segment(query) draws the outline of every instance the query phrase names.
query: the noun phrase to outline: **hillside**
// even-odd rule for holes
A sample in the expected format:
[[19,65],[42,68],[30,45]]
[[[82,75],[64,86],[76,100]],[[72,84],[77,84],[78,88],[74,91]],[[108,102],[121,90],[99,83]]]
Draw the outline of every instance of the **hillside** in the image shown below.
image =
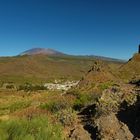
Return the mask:
[[41,55],[33,55],[29,56],[25,56],[9,57],[1,57],[0,60],[0,81],[7,82],[12,82],[21,83],[26,82],[26,81],[35,83],[42,82],[54,81],[55,79],[68,80],[80,80],[81,78],[85,73],[91,66],[93,62],[93,59],[87,59],[68,57],[61,57]]
[[[92,66],[97,57],[91,56],[79,56],[67,55],[61,52],[55,50],[49,49],[39,48],[35,48],[26,51],[17,56],[13,57],[0,57],[0,68],[1,66],[0,73],[0,82],[6,82],[23,83],[27,82],[38,83],[54,81],[55,79],[64,80],[80,80],[85,74]],[[112,59],[111,58],[106,60],[102,57],[97,58],[104,61],[107,61],[113,68],[123,63],[123,61],[116,60]]]
[[138,76],[139,74],[140,76],[140,54],[138,53],[136,53],[130,60],[120,67],[120,77],[123,79],[127,80],[131,80],[133,78]]
[[[114,69],[112,69],[112,65],[110,63],[104,62],[100,60],[96,60],[93,64],[91,68],[87,73],[82,79],[79,83],[79,89],[83,91],[90,92],[95,91],[97,88],[98,92],[100,89],[108,88],[108,86],[110,86],[118,82],[119,82],[119,80]],[[113,64],[113,68],[117,69],[119,68],[119,65],[116,65],[116,68]]]
[[118,84],[121,85],[122,83],[137,82],[139,81],[140,77],[140,53],[136,53],[135,55],[126,62],[119,65],[115,65],[115,63],[107,63],[107,61],[95,61],[92,66],[91,68],[83,78],[80,82],[78,87],[84,91],[92,91],[96,89],[102,89],[107,88],[112,85],[114,84]]

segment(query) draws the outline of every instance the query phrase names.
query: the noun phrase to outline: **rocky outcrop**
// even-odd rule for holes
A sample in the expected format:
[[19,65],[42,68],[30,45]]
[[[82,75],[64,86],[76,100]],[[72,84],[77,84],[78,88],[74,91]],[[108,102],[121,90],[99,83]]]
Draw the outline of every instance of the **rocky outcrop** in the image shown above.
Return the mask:
[[133,77],[130,81],[129,83],[139,87],[140,85],[140,75]]
[[103,91],[101,96],[98,98],[97,102],[92,105],[89,105],[83,108],[79,114],[78,114],[84,129],[89,133],[92,140],[131,140],[140,138],[139,132],[140,120],[140,114],[139,112],[140,108],[140,104],[139,95],[135,92],[135,88],[132,87],[134,86],[128,85],[122,85],[122,87],[114,87],[107,89]]
[[133,135],[132,134],[129,130],[128,126],[123,123],[119,121],[114,113],[109,114],[111,115],[103,116],[99,117],[94,123],[98,130],[98,139],[105,140],[131,140],[133,139]]
[[91,140],[89,133],[86,131],[85,130],[82,125],[78,125],[72,130],[71,131],[70,137],[69,135],[70,140]]
[[115,83],[117,80],[115,76],[115,74],[113,74],[109,66],[105,62],[99,61],[95,61],[92,67],[79,83],[79,89],[89,91],[91,91],[95,89],[99,89],[98,86],[98,85],[106,83]]
[[[82,111],[78,114],[84,129],[89,133],[92,140],[136,140],[140,139],[140,54],[138,53],[125,64],[118,69],[115,70],[117,71],[114,75],[114,71],[110,69],[108,65],[100,61],[95,61],[92,67],[88,72],[86,76],[79,82],[78,86],[80,94],[85,94],[94,95],[90,97],[94,97],[98,94],[99,95],[93,103],[85,105],[81,110]],[[98,92],[96,91],[101,90]]]
[[120,109],[117,114],[117,118],[122,122],[126,124],[129,128],[129,129],[133,135],[134,135],[135,139],[140,138],[140,97],[138,96],[137,95],[137,100],[134,104],[130,105],[129,105],[125,102],[122,103],[120,107]]

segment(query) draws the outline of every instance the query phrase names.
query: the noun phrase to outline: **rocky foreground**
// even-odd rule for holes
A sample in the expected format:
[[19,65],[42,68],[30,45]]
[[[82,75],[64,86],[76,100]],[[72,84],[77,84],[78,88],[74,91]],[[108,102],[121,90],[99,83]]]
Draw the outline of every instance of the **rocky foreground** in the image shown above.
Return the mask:
[[[140,55],[138,54],[131,59],[125,65],[120,68],[116,70],[117,72],[111,70],[108,66],[101,62],[97,61],[91,69],[84,78],[80,81],[78,89],[81,93],[89,95],[90,94],[94,99],[94,104],[93,101],[88,103],[84,106],[80,108],[80,110],[78,114],[79,118],[79,122],[78,122],[76,127],[72,129],[70,136],[71,140],[136,140],[140,139],[140,86],[139,71],[136,69],[135,60],[137,65],[140,65],[140,61],[138,62]],[[129,75],[128,73],[133,74],[134,75]],[[125,71],[126,67],[128,69]],[[124,77],[125,74],[125,79]]]

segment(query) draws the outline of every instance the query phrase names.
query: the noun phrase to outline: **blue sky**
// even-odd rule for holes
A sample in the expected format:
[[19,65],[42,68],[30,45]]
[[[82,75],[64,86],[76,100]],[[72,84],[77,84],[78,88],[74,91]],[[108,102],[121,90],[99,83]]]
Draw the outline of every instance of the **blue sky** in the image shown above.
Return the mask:
[[133,55],[137,50],[138,45],[140,42],[140,0],[0,0],[0,56],[9,56],[16,55],[25,50],[36,47],[49,48],[55,49],[69,54],[75,54],[98,55],[112,57],[116,58],[127,59]]

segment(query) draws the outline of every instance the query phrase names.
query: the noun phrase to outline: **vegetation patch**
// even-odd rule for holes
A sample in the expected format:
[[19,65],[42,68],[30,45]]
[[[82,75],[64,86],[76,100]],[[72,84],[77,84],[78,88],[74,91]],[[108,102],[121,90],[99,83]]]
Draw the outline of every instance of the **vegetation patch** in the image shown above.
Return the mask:
[[67,102],[63,101],[59,100],[61,101],[54,101],[42,104],[40,106],[41,109],[45,109],[53,113],[55,113],[61,110],[65,109],[69,107],[69,104]]
[[0,122],[0,139],[3,140],[62,140],[62,136],[61,129],[60,125],[56,124],[51,124],[45,116],[41,116],[41,117],[34,118],[30,120],[25,119],[19,120],[20,119],[15,120],[5,121]]
[[112,82],[105,82],[107,83],[103,83],[99,85],[98,84],[98,88],[102,90],[102,91],[108,89],[108,88],[114,86],[112,85],[116,85]]
[[77,113],[71,108],[63,110],[60,111],[56,114],[57,118],[64,127],[67,126],[71,126],[76,123],[77,117]]
[[43,85],[35,85],[28,83],[23,84],[25,85],[20,85],[18,89],[19,90],[24,90],[25,92],[32,91],[44,90],[48,90],[46,89],[48,88]]
[[86,105],[90,104],[93,103],[91,104],[95,103],[98,98],[99,95],[94,94],[92,93],[88,93],[90,94],[86,93],[85,94],[83,93],[79,94],[77,94],[77,97],[74,103],[73,107],[75,110],[79,110]]
[[23,109],[30,106],[31,102],[29,101],[21,101],[19,102],[20,101],[10,104],[12,105],[2,106],[0,108],[0,112],[2,112],[7,111],[5,112],[9,111],[7,112],[12,113],[18,110]]

